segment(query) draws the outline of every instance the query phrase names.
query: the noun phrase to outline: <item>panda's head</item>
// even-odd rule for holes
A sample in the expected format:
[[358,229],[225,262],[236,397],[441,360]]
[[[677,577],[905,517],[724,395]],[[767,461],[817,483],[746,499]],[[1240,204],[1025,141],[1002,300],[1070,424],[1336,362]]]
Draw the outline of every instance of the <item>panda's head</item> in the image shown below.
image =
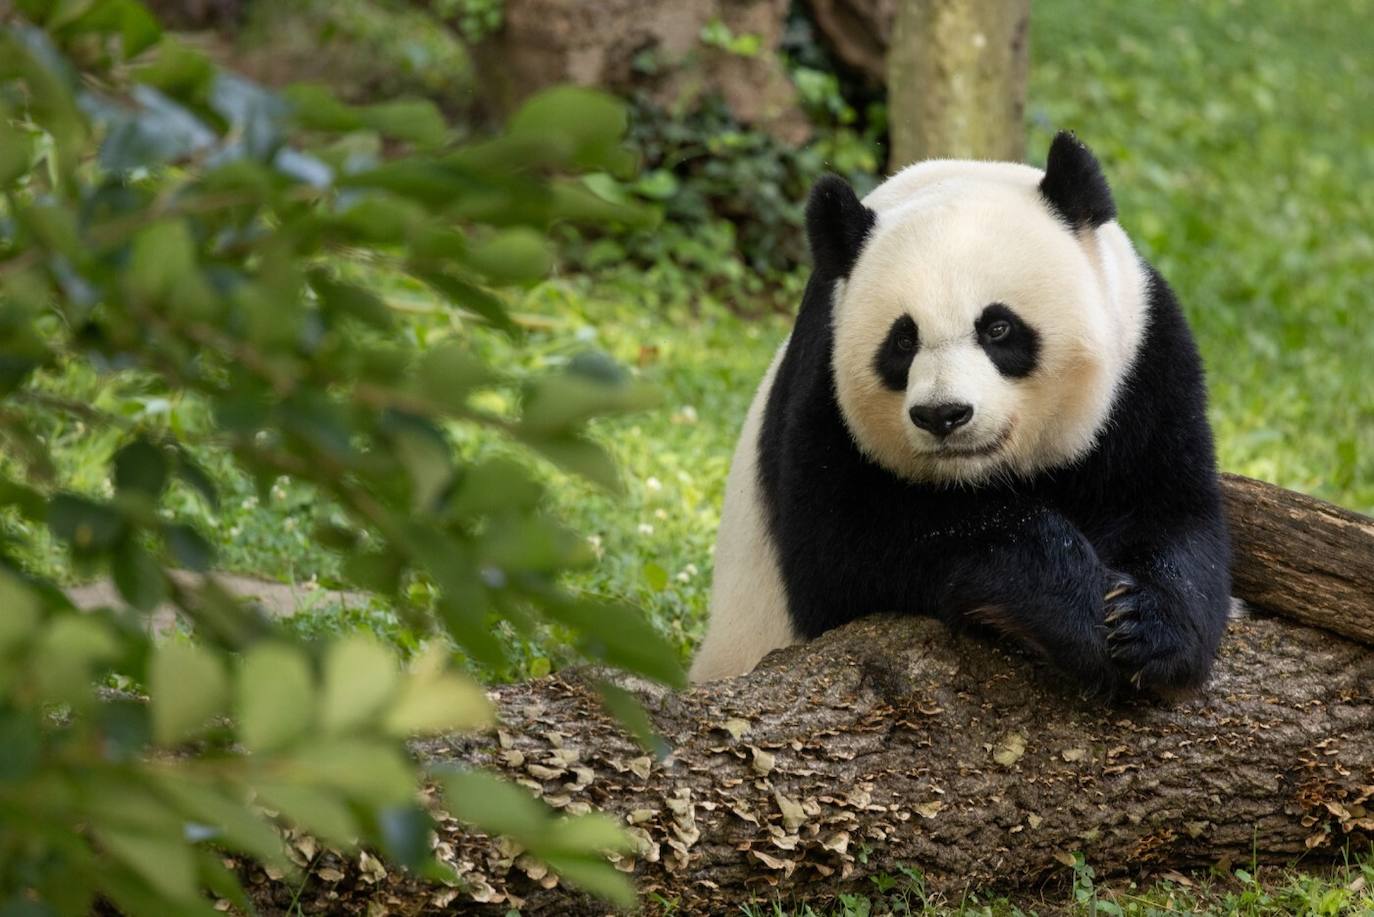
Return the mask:
[[976,483],[1000,476],[1024,476],[1070,463],[1090,449],[1106,423],[1115,393],[1138,349],[1146,315],[1147,275],[1115,219],[1113,199],[1096,159],[1071,134],[1061,133],[1053,141],[1045,171],[1008,163],[930,161],[908,168],[882,184],[861,203],[844,181],[831,176],[818,183],[807,206],[807,226],[818,278],[832,284],[833,369],[836,393],[845,422],[861,450],[894,473],[912,480]]

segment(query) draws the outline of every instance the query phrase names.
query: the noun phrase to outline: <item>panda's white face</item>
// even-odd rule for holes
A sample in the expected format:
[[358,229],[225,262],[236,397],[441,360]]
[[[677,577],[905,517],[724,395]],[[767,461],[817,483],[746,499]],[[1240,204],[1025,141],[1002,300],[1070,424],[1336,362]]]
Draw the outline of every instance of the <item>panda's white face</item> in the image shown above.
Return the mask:
[[977,483],[999,475],[1024,475],[1070,463],[1090,448],[1107,419],[1118,384],[1128,371],[1144,330],[1147,277],[1127,239],[1115,221],[1074,233],[1050,211],[1039,193],[1040,170],[1007,164],[938,161],[919,164],[886,181],[863,202],[877,214],[877,222],[849,276],[835,287],[833,364],[839,404],[853,437],[864,452],[893,472],[912,480]]

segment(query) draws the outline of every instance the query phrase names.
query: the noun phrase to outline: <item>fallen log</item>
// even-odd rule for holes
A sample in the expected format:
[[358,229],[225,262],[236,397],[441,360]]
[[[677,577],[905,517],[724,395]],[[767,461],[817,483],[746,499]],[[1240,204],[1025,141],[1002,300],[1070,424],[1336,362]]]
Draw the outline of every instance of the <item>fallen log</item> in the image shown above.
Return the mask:
[[[1102,877],[1204,867],[1224,861],[1284,864],[1374,837],[1374,654],[1366,644],[1280,619],[1254,616],[1232,622],[1207,691],[1171,705],[1144,700],[1113,707],[1085,698],[1031,659],[924,619],[873,617],[768,656],[753,673],[678,693],[632,684],[673,753],[661,761],[646,756],[601,710],[592,672],[574,670],[492,691],[502,728],[496,735],[417,742],[416,753],[431,763],[478,765],[505,773],[558,807],[576,811],[594,807],[623,818],[640,846],[620,863],[645,894],[658,893],[685,913],[723,913],[750,899],[825,900],[900,866],[919,868],[935,890],[1035,888],[1068,872],[1063,864],[1080,852]],[[1226,486],[1239,548],[1266,552],[1237,562],[1240,596],[1354,637],[1374,618],[1374,593],[1358,593],[1374,557],[1330,547],[1352,523],[1367,538],[1370,521],[1243,479],[1228,478]],[[566,888],[516,848],[442,820],[436,851],[464,877],[460,889],[429,885],[331,854],[297,901],[304,912],[361,913],[379,903],[398,913],[445,913],[462,904],[553,914],[606,912],[605,906]],[[270,914],[299,894],[256,873],[250,880],[251,894]],[[1295,577],[1289,589],[1259,588],[1267,563],[1272,576]],[[1343,603],[1341,615],[1316,606],[1325,600]],[[1284,525],[1304,531],[1302,539],[1281,535]]]
[[1238,475],[1223,475],[1223,492],[1230,523],[1234,554],[1232,569],[1234,594],[1253,606],[1374,645],[1374,519],[1306,495]]

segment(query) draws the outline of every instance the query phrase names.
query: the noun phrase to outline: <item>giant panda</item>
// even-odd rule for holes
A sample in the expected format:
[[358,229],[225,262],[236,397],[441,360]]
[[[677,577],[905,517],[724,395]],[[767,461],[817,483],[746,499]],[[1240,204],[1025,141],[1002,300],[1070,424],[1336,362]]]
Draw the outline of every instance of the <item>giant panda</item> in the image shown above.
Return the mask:
[[1199,354],[1170,286],[1136,252],[1117,220],[1113,197],[1096,157],[1065,131],[1053,138],[1044,171],[1013,163],[928,160],[886,180],[862,200],[836,175],[818,180],[807,203],[806,228],[814,265],[793,329],[769,367],[748,412],[730,469],[717,543],[709,625],[691,672],[696,682],[745,673],[769,652],[874,612],[917,613],[1014,641],[1096,692],[1174,695],[1200,687],[1207,677],[1230,608],[1229,554]]

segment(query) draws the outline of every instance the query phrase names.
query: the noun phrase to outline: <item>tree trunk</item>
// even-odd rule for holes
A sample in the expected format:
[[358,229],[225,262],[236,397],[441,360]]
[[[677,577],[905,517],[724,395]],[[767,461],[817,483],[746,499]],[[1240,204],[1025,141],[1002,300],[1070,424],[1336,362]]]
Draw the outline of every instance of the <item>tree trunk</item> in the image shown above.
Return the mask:
[[885,67],[897,7],[899,0],[809,0],[808,5],[817,30],[824,44],[842,64],[860,74],[866,83],[875,86],[886,85]]
[[[492,114],[507,115],[529,96],[549,86],[565,83],[593,86],[622,94],[641,93],[671,111],[683,110],[701,96],[718,93],[731,113],[743,123],[765,130],[789,144],[802,144],[811,131],[777,49],[782,36],[789,0],[504,0],[502,29],[472,47],[484,104],[493,108]],[[735,38],[756,37],[758,46],[752,53],[734,53],[705,43],[702,32],[716,22]]]
[[[642,889],[678,902],[682,913],[724,912],[753,897],[825,900],[902,865],[921,869],[935,890],[1031,888],[1068,871],[1060,864],[1080,852],[1102,877],[1234,862],[1286,863],[1374,836],[1374,654],[1363,644],[1282,620],[1254,617],[1232,621],[1207,691],[1171,705],[1141,700],[1113,707],[1080,696],[1039,664],[986,641],[953,635],[932,619],[874,617],[768,656],[754,673],[678,693],[632,684],[673,753],[662,762],[646,757],[600,710],[592,674],[575,670],[493,691],[502,726],[498,735],[418,742],[416,752],[431,762],[476,764],[509,774],[560,808],[599,808],[624,819],[640,844],[638,855],[620,862]],[[1306,621],[1359,636],[1374,618],[1374,591],[1358,592],[1374,565],[1374,521],[1256,482],[1228,477],[1239,595],[1282,612],[1305,608]],[[519,851],[445,820],[437,850],[465,879],[460,890],[430,885],[331,853],[322,854],[299,902],[305,912],[360,913],[380,902],[396,913],[436,913],[476,902],[530,914],[600,913],[605,907],[564,887]],[[250,869],[251,893],[267,912],[283,908],[296,892]],[[1316,610],[1308,597],[1343,603],[1341,616]]]
[[887,66],[891,146],[890,171],[927,158],[964,158],[1021,161],[1024,154],[1024,114],[1028,60],[1029,0],[899,0]]
[[228,28],[237,24],[243,15],[246,4],[244,0],[145,0],[145,4],[166,27],[183,29]]

